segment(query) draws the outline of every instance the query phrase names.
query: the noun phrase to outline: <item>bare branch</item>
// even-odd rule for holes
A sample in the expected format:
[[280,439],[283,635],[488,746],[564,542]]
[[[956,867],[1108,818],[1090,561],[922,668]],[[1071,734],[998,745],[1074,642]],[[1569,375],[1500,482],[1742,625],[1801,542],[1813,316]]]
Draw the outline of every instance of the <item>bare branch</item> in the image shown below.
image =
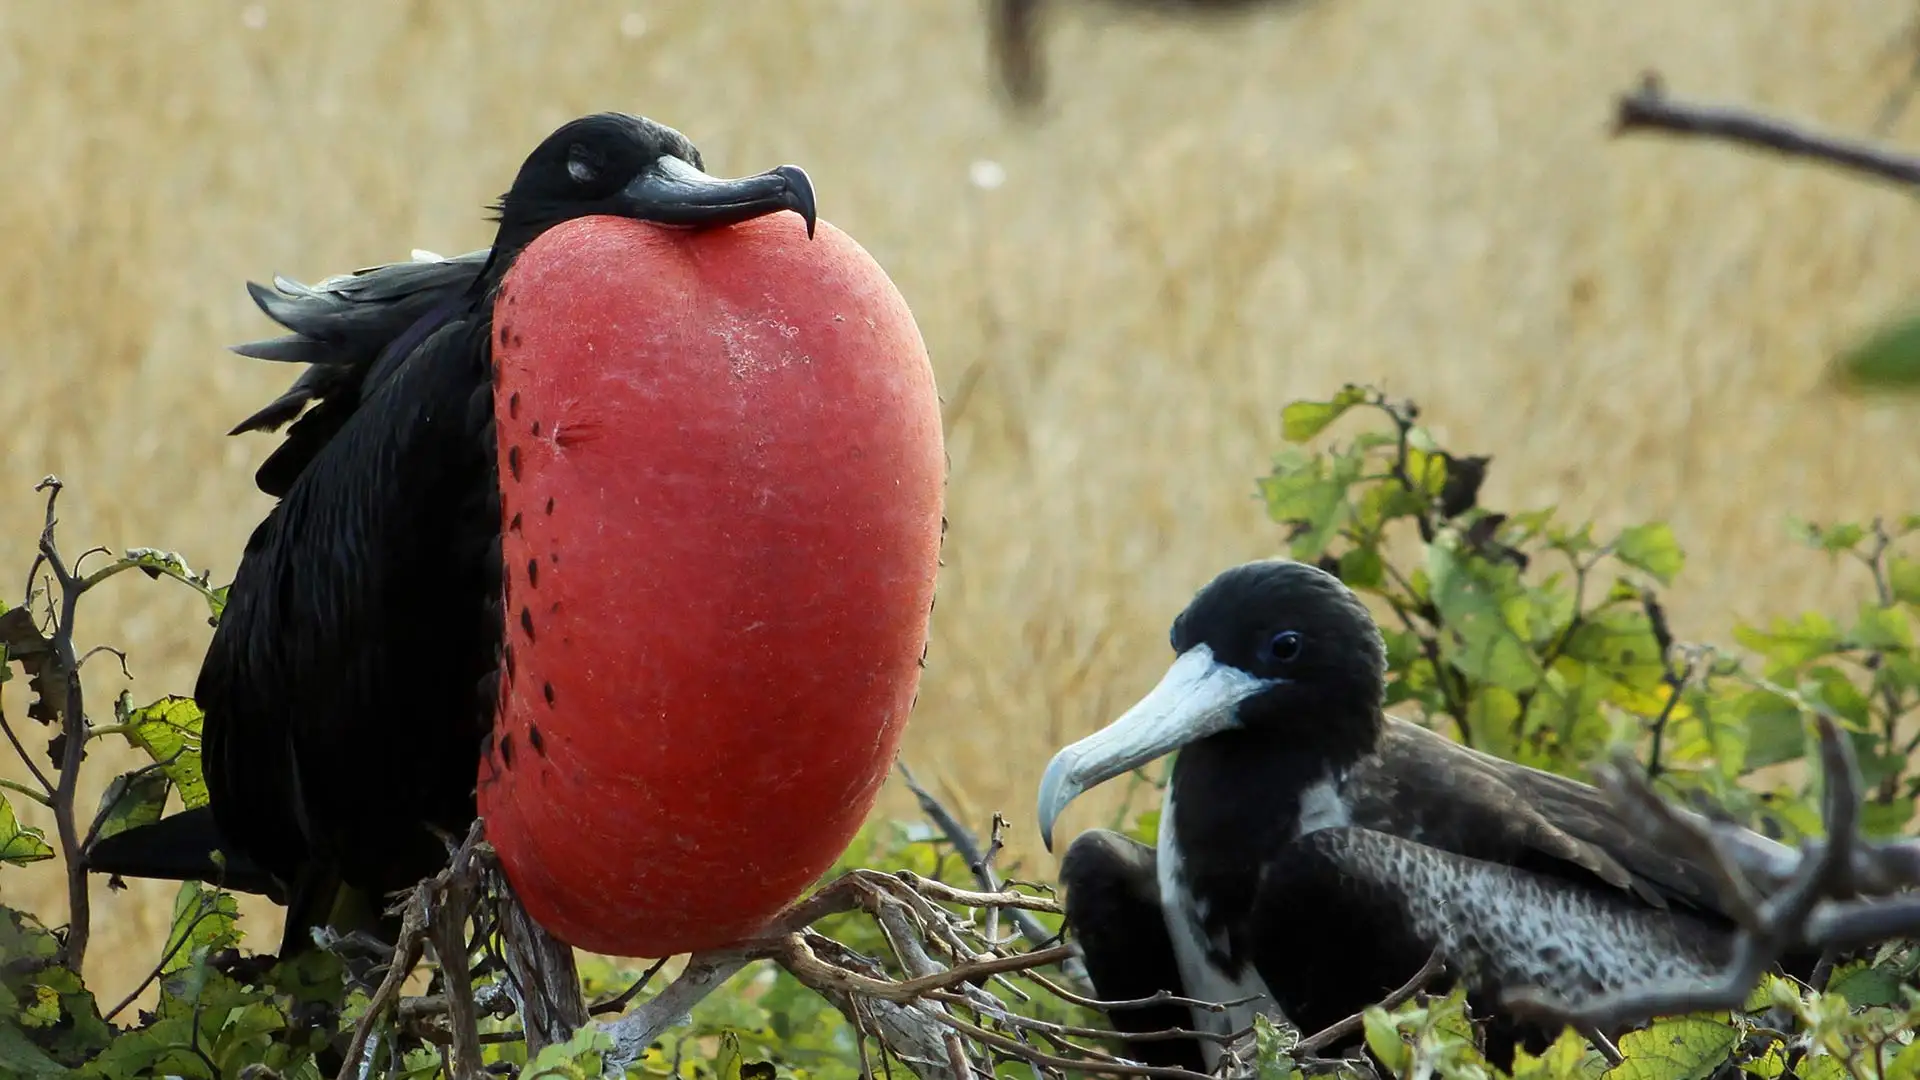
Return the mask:
[[1740,108],[1686,103],[1667,98],[1659,76],[1649,71],[1638,90],[1620,97],[1614,129],[1616,134],[1637,131],[1652,131],[1717,139],[1795,157],[1827,163],[1908,186],[1920,186],[1920,158],[1861,141],[1818,132]]
[[103,644],[95,646],[79,657],[77,661],[77,667],[83,667],[95,654],[106,653],[112,655],[118,660],[121,672],[124,678],[131,680],[132,678],[128,665],[127,655],[123,650]]
[[73,622],[83,589],[69,572],[55,542],[57,498],[64,485],[50,474],[34,490],[47,492],[43,529],[39,540],[36,570],[42,562],[52,573],[60,592],[59,614],[48,638],[49,649],[38,665],[42,702],[51,718],[59,721],[64,742],[55,789],[52,793],[52,809],[66,864],[69,905],[69,927],[63,950],[65,963],[73,970],[82,970],[90,936],[90,896],[75,811],[80,770],[88,735],[79,665],[73,642]]

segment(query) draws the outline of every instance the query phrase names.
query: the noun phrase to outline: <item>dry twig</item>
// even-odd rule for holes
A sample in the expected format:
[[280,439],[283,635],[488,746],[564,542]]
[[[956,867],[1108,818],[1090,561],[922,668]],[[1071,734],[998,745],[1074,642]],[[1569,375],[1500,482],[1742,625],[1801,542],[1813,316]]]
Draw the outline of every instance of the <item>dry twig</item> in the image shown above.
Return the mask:
[[1648,131],[1711,138],[1838,166],[1908,186],[1920,186],[1920,157],[1840,136],[1814,131],[1742,108],[1688,103],[1667,98],[1659,75],[1648,72],[1637,90],[1619,98],[1614,132]]
[[[918,781],[905,763],[901,762],[897,766],[905,782],[923,812],[944,835],[954,849],[967,864],[982,888],[990,892],[1000,891],[1001,885],[992,867],[992,859],[999,849],[997,830],[989,850],[983,852],[976,837],[966,826]],[[1027,912],[1015,909],[1008,914],[1019,933],[1035,946],[1042,946],[1053,937]],[[1066,966],[1077,981],[1084,981],[1084,972],[1076,959]]]

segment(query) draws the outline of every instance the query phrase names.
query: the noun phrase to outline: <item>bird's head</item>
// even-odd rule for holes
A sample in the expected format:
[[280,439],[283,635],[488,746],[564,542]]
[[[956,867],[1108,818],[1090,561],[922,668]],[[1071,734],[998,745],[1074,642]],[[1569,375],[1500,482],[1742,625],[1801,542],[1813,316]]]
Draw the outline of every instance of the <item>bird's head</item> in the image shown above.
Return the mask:
[[494,246],[496,252],[515,253],[547,229],[574,218],[597,215],[621,216],[660,224],[695,228],[731,225],[784,210],[800,213],[812,238],[816,219],[814,192],[808,175],[797,166],[783,165],[755,175],[732,180],[707,175],[698,149],[680,132],[649,119],[618,113],[599,113],[572,120],[552,133],[526,158],[513,183],[494,208],[500,225]]
[[1261,732],[1261,746],[1282,745],[1291,753],[1324,758],[1333,767],[1362,756],[1378,736],[1386,670],[1383,638],[1366,607],[1337,577],[1306,563],[1276,559],[1251,562],[1225,571],[1201,589],[1173,623],[1169,639],[1176,658],[1158,684],[1134,706],[1104,728],[1059,751],[1047,766],[1040,786],[1037,819],[1049,851],[1055,819],[1075,797],[1098,784],[1200,740],[1239,731]]

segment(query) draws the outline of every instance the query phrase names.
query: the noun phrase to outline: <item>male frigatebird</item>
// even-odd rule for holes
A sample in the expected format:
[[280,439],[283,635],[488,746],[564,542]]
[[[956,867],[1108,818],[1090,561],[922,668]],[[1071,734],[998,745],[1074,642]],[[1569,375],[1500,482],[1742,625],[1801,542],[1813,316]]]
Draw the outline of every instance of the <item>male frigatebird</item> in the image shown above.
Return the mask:
[[916,690],[938,557],[945,466],[931,368],[906,304],[862,249],[816,216],[812,183],[793,165],[737,180],[707,176],[699,151],[677,130],[611,112],[570,121],[536,147],[499,203],[494,245],[461,257],[382,266],[307,287],[282,279],[251,294],[291,335],[236,348],[243,355],[309,365],[287,392],[233,430],[288,429],[256,478],[278,502],[250,538],[198,679],[209,806],[108,838],[86,856],[94,872],[213,881],[289,904],[282,955],[308,947],[312,927],[348,925],[439,868],[480,809],[515,890],[550,931],[580,948],[656,957],[720,944],[751,932],[828,867],[860,824],[884,778]]
[[[1386,666],[1383,640],[1368,610],[1338,578],[1312,565],[1271,559],[1228,569],[1202,588],[1171,626],[1172,666],[1151,693],[1110,725],[1060,751],[1043,772],[1037,822],[1050,850],[1055,819],[1074,797],[1093,786],[1178,749],[1152,849],[1106,829],[1080,834],[1062,859],[1066,920],[1101,999],[1133,999],[1165,991],[1215,1002],[1263,997],[1220,1014],[1199,1010],[1116,1011],[1112,1019],[1124,1033],[1180,1026],[1223,1034],[1245,1028],[1255,1010],[1277,1011],[1309,1035],[1379,1000],[1419,971],[1437,948],[1478,1016],[1495,1015],[1487,1051],[1496,1059],[1555,1035],[1500,1012],[1499,992],[1526,985],[1573,997],[1670,978],[1714,978],[1729,954],[1733,930],[1708,869],[1637,834],[1598,788],[1484,754],[1383,712]],[[1220,1055],[1217,1043],[1139,1042],[1129,1050],[1147,1061],[1211,1067]],[[1793,851],[1747,831],[1730,848],[1750,866],[1791,866]]]

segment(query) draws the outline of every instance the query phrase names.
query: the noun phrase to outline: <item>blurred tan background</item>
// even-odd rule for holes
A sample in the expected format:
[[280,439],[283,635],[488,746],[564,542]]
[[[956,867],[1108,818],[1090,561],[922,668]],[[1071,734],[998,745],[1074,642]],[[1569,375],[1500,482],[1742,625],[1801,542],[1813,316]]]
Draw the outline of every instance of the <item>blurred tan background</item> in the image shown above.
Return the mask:
[[[41,512],[31,486],[49,471],[65,479],[64,544],[173,547],[224,582],[265,502],[250,477],[273,440],[221,433],[284,386],[290,370],[225,354],[225,345],[275,332],[242,289],[278,271],[306,281],[427,248],[450,255],[488,242],[483,212],[536,141],[571,116],[605,107],[642,112],[682,128],[723,174],[801,162],[817,181],[823,214],[870,247],[915,307],[948,402],[951,527],[929,665],[906,757],[976,822],[1004,809],[1025,871],[1051,873],[1031,828],[1032,785],[1051,750],[1108,719],[1161,674],[1167,623],[1195,587],[1224,565],[1277,549],[1253,488],[1277,447],[1280,406],[1355,379],[1415,397],[1455,448],[1496,455],[1488,498],[1623,521],[1670,517],[1692,558],[1674,610],[1681,633],[1725,636],[1733,618],[1850,603],[1857,577],[1787,544],[1783,519],[1920,510],[1920,440],[1910,406],[1853,404],[1816,390],[1826,357],[1862,327],[1920,294],[1920,209],[1902,192],[1717,146],[1606,137],[1613,96],[1656,66],[1678,95],[1744,102],[1863,133],[1908,72],[1915,8],[1898,0],[1632,0],[1603,4],[1486,0],[1326,0],[1198,24],[1128,15],[1100,2],[1055,3],[1048,110],[1037,123],[1011,117],[995,99],[978,5],[926,0],[517,4],[499,0],[249,3],[0,5],[0,297],[0,586],[16,602]],[[80,639],[128,649],[139,700],[188,691],[208,633],[197,596],[130,575],[83,605]],[[163,933],[171,885],[98,896],[90,976],[109,1003],[144,970]],[[62,917],[57,866],[0,875],[7,901]],[[104,715],[122,683],[106,662],[89,669],[93,709]],[[1075,807],[1069,831],[1111,812],[1112,796]],[[1890,134],[1920,144],[1920,106]],[[110,771],[96,753],[86,808]],[[895,784],[883,811],[911,811]],[[24,723],[17,681],[5,706]]]

